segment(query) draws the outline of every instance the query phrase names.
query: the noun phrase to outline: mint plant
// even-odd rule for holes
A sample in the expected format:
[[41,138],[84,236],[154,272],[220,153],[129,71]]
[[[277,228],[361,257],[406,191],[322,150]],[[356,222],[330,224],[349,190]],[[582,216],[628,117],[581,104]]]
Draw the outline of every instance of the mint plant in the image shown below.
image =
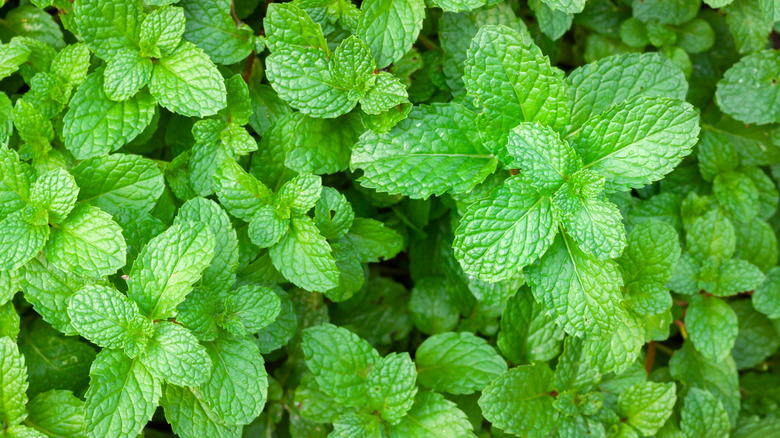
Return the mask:
[[13,0],[0,6],[0,437],[123,437],[135,436],[344,438],[529,437],[780,437],[778,352],[780,348],[780,258],[778,250],[780,154],[780,64],[776,2],[760,0],[363,0]]

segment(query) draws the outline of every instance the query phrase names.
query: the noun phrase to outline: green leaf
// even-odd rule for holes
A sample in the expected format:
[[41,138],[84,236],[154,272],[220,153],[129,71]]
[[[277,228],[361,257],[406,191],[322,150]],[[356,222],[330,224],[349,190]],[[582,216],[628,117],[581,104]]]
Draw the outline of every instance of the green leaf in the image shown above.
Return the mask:
[[92,158],[83,161],[72,170],[74,178],[81,189],[79,193],[79,200],[94,205],[111,214],[115,214],[124,208],[130,208],[136,211],[150,211],[157,202],[163,191],[164,185],[162,173],[156,164],[150,160],[137,155],[114,154],[109,156]]
[[153,66],[152,61],[147,58],[142,57],[140,53],[133,49],[124,49],[116,54],[107,64],[104,74],[104,80],[103,87],[106,97],[113,101],[123,101],[128,99],[137,94],[139,90],[147,84],[150,78]]
[[571,27],[573,20],[573,14],[551,8],[549,5],[542,0],[533,0],[528,3],[534,11],[541,31],[544,35],[554,41],[560,39]]
[[158,60],[154,67],[148,89],[160,105],[173,112],[186,116],[193,116],[204,117],[213,115],[226,106],[226,89],[221,75],[209,58],[202,50],[193,44],[185,41],[169,56]]
[[342,41],[334,54],[333,59],[334,80],[339,84],[347,89],[356,87],[361,93],[367,91],[367,88],[376,82],[376,63],[369,49],[361,39],[353,35]]
[[320,196],[322,188],[322,178],[316,175],[300,174],[294,177],[283,185],[279,190],[276,195],[275,203],[278,208],[289,209],[293,213],[302,215],[307,213],[313,207]]
[[569,107],[572,114],[569,132],[576,132],[589,119],[602,113],[614,105],[629,101],[640,95],[651,97],[658,96],[681,100],[685,99],[688,85],[682,72],[672,64],[669,59],[656,52],[640,54],[629,53],[610,56],[578,68],[571,72],[565,80],[569,86],[567,91]]
[[399,354],[391,353],[378,361],[367,375],[367,397],[371,406],[379,410],[383,419],[392,425],[398,424],[413,406],[417,392],[416,381],[417,373],[415,366],[408,353]]
[[80,335],[101,347],[108,349],[123,349],[128,341],[138,334],[145,336],[144,332],[152,329],[151,321],[145,320],[140,316],[136,304],[124,295],[112,288],[95,285],[89,285],[84,287],[70,298],[68,313],[71,323]]
[[42,316],[44,320],[51,324],[54,328],[67,335],[73,335],[78,334],[71,325],[67,310],[69,298],[85,284],[86,280],[72,273],[66,273],[56,267],[42,255],[28,262],[25,267],[23,286],[25,299],[33,305],[36,312]]
[[555,324],[551,318],[545,314],[541,308],[534,300],[533,296],[528,288],[523,288],[508,300],[501,315],[500,324],[500,330],[498,334],[497,345],[505,357],[515,363],[543,362],[548,361],[557,356],[561,350],[561,345],[564,335],[563,330]]
[[328,47],[319,24],[315,23],[306,12],[294,4],[288,3],[280,4],[269,4],[263,23],[266,36],[266,44],[271,52],[286,46],[297,46],[318,48],[326,51]]
[[300,113],[295,113],[279,122],[273,129],[284,136],[286,145],[286,154],[283,159],[284,166],[301,173],[330,174],[345,170],[349,165],[352,148],[357,142],[360,135],[365,131],[359,114],[354,112],[334,119],[326,119],[310,117]]
[[775,122],[780,122],[780,107],[777,103],[780,98],[780,87],[777,83],[777,78],[780,74],[780,54],[773,50],[765,50],[745,57],[725,72],[724,77],[717,83],[716,100],[719,106],[723,111],[736,119],[745,123],[765,124]]
[[418,348],[415,355],[418,374],[417,378],[421,385],[437,391],[455,394],[469,394],[483,389],[507,369],[506,363],[492,346],[488,345],[485,340],[467,332],[456,333],[450,332],[432,336],[426,339]]
[[509,133],[507,145],[507,151],[512,160],[510,166],[522,169],[533,185],[545,193],[554,191],[572,176],[582,165],[581,160],[570,146],[562,140],[552,128],[529,122],[522,122]]
[[122,351],[105,349],[99,353],[92,365],[90,372],[90,386],[85,396],[85,415],[86,431],[89,436],[137,436],[151,418],[157,406],[161,393],[160,381],[151,374],[138,358],[130,359]]
[[453,245],[456,257],[467,274],[476,276],[482,280],[493,282],[509,278],[544,254],[557,233],[556,224],[558,219],[549,197],[544,196],[535,189],[525,177],[515,176],[505,181],[503,185],[494,190],[488,198],[476,202],[470,206],[462,218],[459,226],[455,233]]
[[268,386],[267,374],[264,365],[264,361],[255,344],[245,339],[229,339],[221,337],[214,341],[206,343],[206,349],[211,360],[212,366],[209,380],[200,387],[204,399],[209,407],[229,426],[249,423],[261,413],[265,405]]
[[89,381],[89,369],[97,353],[94,348],[76,338],[63,336],[42,320],[36,320],[22,332],[19,341],[19,350],[24,355],[29,377],[30,384],[27,393],[30,397],[54,389],[70,390],[75,393],[81,393],[87,388]]
[[227,214],[215,202],[201,198],[193,198],[182,205],[174,222],[196,222],[207,225],[215,237],[215,243],[214,256],[207,268],[203,271],[201,285],[216,293],[224,293],[235,281],[235,275],[239,262],[238,238]]
[[763,13],[760,6],[760,0],[736,0],[723,7],[722,11],[726,13],[726,20],[728,24],[736,46],[737,51],[742,54],[754,52],[766,48],[768,37],[772,30],[772,20]]
[[479,136],[473,128],[476,123],[476,115],[461,105],[452,103],[414,107],[407,117],[386,134],[365,133],[354,148],[350,168],[363,170],[363,175],[358,179],[362,186],[383,192],[403,194],[412,198],[427,198],[432,195],[439,196],[445,192],[466,193],[496,170],[497,160],[483,147]]
[[166,418],[175,433],[182,438],[194,438],[204,436],[219,438],[230,438],[240,436],[241,426],[228,426],[220,416],[209,407],[204,398],[201,390],[197,388],[166,385],[163,390],[162,397],[160,402],[164,409]]
[[79,34],[90,49],[99,57],[105,60],[109,60],[123,48],[138,49],[138,45],[141,22],[143,18],[143,6],[141,0],[115,1],[89,0],[76,0],[73,5],[73,11]]
[[163,7],[152,11],[152,12],[146,16],[141,26],[140,33],[140,45],[142,53],[150,56],[159,57],[170,55],[178,46],[185,29],[185,18],[183,9],[176,7]]
[[625,421],[629,425],[645,436],[652,436],[671,415],[676,400],[675,383],[664,383],[647,382],[632,386],[618,396],[617,412]]
[[554,376],[555,380],[554,385],[559,391],[578,390],[585,391],[590,390],[600,381],[602,376],[593,365],[589,353],[585,347],[585,341],[579,338],[569,336],[564,339],[563,348],[563,352],[558,359]]
[[554,398],[550,394],[553,390],[553,374],[549,367],[543,363],[515,367],[503,373],[486,388],[480,397],[479,401],[484,417],[496,427],[508,433],[524,436],[545,436],[551,432],[558,421],[558,411],[553,408]]
[[390,428],[390,438],[406,438],[453,437],[470,436],[473,427],[465,413],[458,409],[456,404],[446,399],[440,394],[433,392],[419,392],[416,397],[414,405],[400,423]]
[[379,68],[383,68],[400,59],[411,47],[416,40],[421,29],[425,15],[425,3],[421,0],[366,0],[361,6],[361,13],[356,31],[356,35],[365,41],[376,59]]
[[[30,206],[21,211],[17,212],[8,216],[0,222],[0,269],[5,270],[17,269],[26,263],[42,250],[49,237],[50,230],[46,223],[32,224],[37,221],[33,218],[37,213],[34,207]],[[41,210],[45,218],[47,211]]]
[[729,172],[717,175],[713,182],[713,191],[720,204],[727,212],[731,213],[738,222],[749,222],[756,217],[759,211],[759,192],[748,176],[738,172]]
[[722,403],[728,413],[730,424],[735,424],[740,408],[740,401],[739,380],[734,360],[729,356],[719,363],[708,359],[695,350],[691,342],[685,342],[682,348],[676,351],[669,362],[669,368],[671,376],[680,381],[687,387],[693,387],[708,391]]
[[24,358],[20,353],[14,341],[8,337],[1,337],[0,342],[0,420],[4,428],[18,424],[27,417],[26,406],[28,398],[25,392],[28,386],[27,379],[27,372]]
[[479,8],[485,5],[486,0],[431,0],[430,3],[434,6],[436,6],[442,9],[446,12],[459,12],[468,11]]
[[307,290],[316,291],[324,291],[332,289],[338,285],[339,272],[329,244],[320,234],[312,220],[306,216],[293,216],[290,221],[289,229],[282,239],[272,247],[269,252],[274,265],[285,277],[296,285]]
[[707,391],[696,388],[692,388],[685,397],[681,413],[680,428],[686,437],[709,436],[716,438],[725,438],[729,436],[730,427],[728,415],[720,401]]
[[32,170],[27,164],[20,161],[18,154],[15,150],[4,147],[0,147],[0,202],[0,221],[10,214],[23,209],[30,200],[30,192],[31,180],[34,179]]
[[0,78],[5,78],[16,72],[22,64],[26,62],[31,53],[31,50],[17,39],[13,38],[7,43],[0,46]]
[[644,22],[657,22],[663,24],[668,24],[677,25],[685,23],[695,17],[701,4],[699,0],[673,0],[670,2],[665,2],[661,0],[650,0],[644,1],[638,0],[634,0],[632,4],[634,16]]
[[412,290],[409,302],[409,308],[415,327],[424,334],[431,335],[451,331],[456,327],[460,317],[458,310],[450,297],[446,278],[442,276],[429,276],[416,281]]
[[51,73],[53,74],[66,84],[74,86],[80,85],[86,78],[90,64],[90,52],[87,46],[81,43],[77,43],[68,46],[61,50],[53,60],[51,66]]
[[572,141],[572,145],[582,159],[586,167],[607,178],[606,190],[617,191],[638,188],[660,179],[680,163],[696,143],[699,130],[697,111],[688,103],[657,97],[652,98],[640,97],[628,102],[614,106],[584,123]]
[[226,320],[230,319],[239,321],[244,331],[235,335],[241,336],[250,333],[254,333],[268,326],[275,321],[281,311],[281,301],[279,297],[271,287],[263,286],[254,286],[244,285],[228,293],[223,298]]
[[613,332],[616,326],[621,322],[624,312],[620,306],[621,296],[620,288],[623,282],[616,264],[609,260],[597,260],[585,254],[569,236],[560,235],[540,260],[539,264],[531,267],[528,272],[528,280],[535,298],[545,311],[569,334],[580,337],[587,336],[604,337]]
[[341,85],[337,77],[333,75],[333,60],[328,57],[326,52],[315,48],[305,47],[283,46],[266,58],[267,74],[272,86],[282,99],[305,114],[316,118],[333,118],[345,114],[354,108],[357,103],[357,97],[350,93],[351,88],[346,88]]
[[716,362],[720,362],[731,351],[738,333],[737,316],[727,303],[717,297],[706,297],[702,295],[696,295],[691,300],[685,316],[686,326],[689,330],[690,339],[699,352]]
[[369,372],[380,360],[380,356],[370,344],[347,329],[329,324],[323,324],[305,329],[303,333],[302,347],[308,369],[313,373],[321,390],[339,403],[349,406],[363,406],[367,401],[367,380]]
[[287,232],[289,224],[289,218],[280,217],[277,213],[275,206],[267,205],[259,210],[249,224],[248,235],[252,242],[260,248],[267,248],[272,246],[278,242]]
[[84,429],[84,409],[83,402],[68,391],[53,390],[38,395],[29,402],[27,407],[28,411],[27,424],[32,425],[39,431],[50,437],[62,437],[85,438]]
[[272,192],[261,182],[246,172],[239,164],[232,160],[226,160],[217,168],[214,178],[214,188],[221,204],[234,216],[249,223],[261,208],[271,202]]
[[83,276],[98,277],[113,274],[125,264],[127,245],[122,235],[122,230],[112,219],[110,215],[95,207],[83,205],[74,209],[66,220],[53,227],[52,235],[46,247],[46,256],[57,268]]
[[154,100],[147,92],[142,91],[131,98],[121,102],[112,101],[105,95],[103,78],[99,71],[89,75],[78,88],[69,103],[69,109],[65,116],[62,136],[66,147],[77,159],[84,159],[107,154],[118,149],[134,139],[150,124],[155,112]]
[[541,123],[559,131],[567,124],[570,116],[563,81],[563,73],[556,68],[551,67],[549,61],[538,47],[524,38],[522,34],[508,27],[488,25],[482,27],[472,41],[466,62],[463,80],[467,89],[485,109],[483,115],[488,121],[497,123],[506,128],[510,128],[523,121]]
[[738,334],[731,353],[739,369],[751,368],[768,359],[780,346],[780,337],[775,323],[764,315],[756,311],[748,300],[731,301],[730,306],[737,317],[739,328]]
[[64,221],[75,205],[78,196],[80,192],[77,182],[68,172],[60,168],[40,176],[35,182],[31,188],[30,199],[31,203],[45,209],[49,212],[49,220],[53,223],[60,223]]
[[205,1],[199,0],[184,0],[180,2],[186,16],[186,29],[184,37],[204,51],[213,62],[226,65],[237,63],[247,57],[252,52],[252,37],[254,33],[250,27],[234,19],[231,13],[232,2],[228,0]]
[[375,77],[375,85],[360,99],[361,109],[367,114],[377,115],[392,109],[404,103],[408,103],[408,95],[405,85],[401,81],[391,74],[387,72],[379,72]]
[[755,309],[773,319],[780,319],[780,267],[775,267],[768,271],[764,281],[760,286],[756,288],[754,293],[751,298]]
[[583,11],[585,4],[585,0],[543,0],[551,9],[560,11],[571,14],[577,14]]
[[377,220],[364,218],[355,218],[349,230],[343,237],[339,239],[339,243],[346,243],[353,247],[357,250],[361,262],[366,263],[373,263],[383,260],[389,260],[396,256],[403,248],[404,242],[402,236],[393,229],[388,227],[384,223]]
[[151,239],[141,252],[133,265],[127,281],[128,287],[128,296],[137,303],[142,313],[153,319],[165,319],[175,315],[175,309],[192,289],[193,284],[200,279],[202,273],[209,265],[214,257],[215,237],[205,224],[185,221],[173,225],[165,232]]
[[586,339],[584,347],[584,354],[588,355],[593,366],[603,374],[611,373],[622,374],[628,367],[634,363],[639,355],[644,344],[644,327],[640,326],[641,316],[629,313],[605,339]]
[[154,325],[154,335],[150,338],[145,352],[141,357],[142,363],[157,377],[175,385],[195,387],[207,381],[212,365],[204,347],[199,344],[197,339],[186,329],[179,325],[167,322],[159,322]]
[[731,258],[735,251],[736,244],[736,240],[734,228],[730,221],[719,211],[714,210],[695,220],[689,230],[687,236],[688,252],[694,259],[700,263],[709,258],[713,257],[722,260]]

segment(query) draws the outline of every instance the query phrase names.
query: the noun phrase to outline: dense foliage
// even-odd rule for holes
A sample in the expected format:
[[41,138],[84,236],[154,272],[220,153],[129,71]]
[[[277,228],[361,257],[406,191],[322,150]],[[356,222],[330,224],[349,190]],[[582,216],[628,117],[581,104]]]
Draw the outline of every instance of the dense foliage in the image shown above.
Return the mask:
[[0,437],[291,437],[295,438],[622,437],[780,437],[780,268],[778,262],[780,151],[780,59],[773,24],[780,16],[778,0],[449,0],[20,0],[0,8],[0,331]]

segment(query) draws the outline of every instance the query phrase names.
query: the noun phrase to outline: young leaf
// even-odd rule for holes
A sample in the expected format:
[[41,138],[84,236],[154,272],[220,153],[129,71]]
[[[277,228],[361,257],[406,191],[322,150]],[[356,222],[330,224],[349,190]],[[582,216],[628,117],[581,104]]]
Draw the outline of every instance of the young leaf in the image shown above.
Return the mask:
[[391,353],[377,362],[367,376],[368,402],[375,408],[381,411],[382,419],[393,425],[398,424],[413,406],[417,390],[416,383],[417,371],[408,353],[401,354]]
[[432,336],[425,340],[416,351],[415,358],[417,364],[418,378],[420,384],[434,390],[455,394],[468,394],[483,389],[493,380],[507,369],[506,362],[498,354],[494,348],[488,345],[486,341],[467,332],[456,333],[450,332]]
[[421,29],[425,15],[425,3],[421,0],[410,0],[406,1],[392,0],[366,0],[361,6],[361,12],[357,28],[356,35],[365,41],[376,59],[379,68],[384,68],[401,58],[411,47],[416,40]]
[[130,359],[122,351],[105,349],[97,355],[90,371],[90,386],[85,396],[86,400],[84,408],[86,431],[89,436],[115,437],[136,436],[151,418],[157,406],[161,393],[160,381],[151,374],[138,358]]
[[100,346],[107,349],[121,349],[125,347],[127,341],[137,333],[147,330],[151,330],[151,321],[145,321],[139,314],[137,305],[127,297],[114,289],[105,286],[89,285],[84,287],[70,298],[68,313],[72,325],[83,337]]
[[427,198],[431,195],[440,195],[446,192],[467,193],[496,169],[497,161],[483,146],[478,134],[472,129],[476,121],[476,115],[459,104],[435,104],[431,106],[414,107],[409,115],[386,134],[365,133],[352,151],[351,168],[364,170],[359,180],[362,186],[384,192],[401,194],[414,198]]
[[236,63],[247,57],[252,50],[251,38],[253,34],[252,29],[236,20],[231,14],[231,0],[219,0],[205,2],[201,0],[185,0],[180,2],[184,10],[187,25],[184,37],[204,51],[213,62],[228,65]]
[[680,427],[683,433],[687,436],[711,436],[717,438],[725,438],[729,436],[730,427],[728,416],[721,402],[717,400],[714,396],[707,391],[692,387],[685,397],[681,415]]
[[448,436],[470,436],[473,427],[465,413],[460,410],[456,404],[446,399],[440,394],[433,392],[419,392],[416,397],[414,405],[400,423],[390,428],[390,438],[423,438],[437,435]]
[[26,404],[28,399],[25,392],[28,386],[27,379],[27,371],[25,367],[25,360],[14,341],[8,337],[1,337],[0,342],[0,375],[0,421],[5,427],[14,426],[27,417]]
[[164,409],[166,418],[175,433],[182,438],[195,438],[203,436],[224,438],[239,436],[242,425],[230,426],[225,424],[218,414],[211,409],[206,402],[200,389],[189,387],[180,387],[173,385],[165,385],[160,402]]
[[664,384],[652,382],[646,382],[629,388],[619,396],[618,401],[617,412],[625,421],[629,425],[642,434],[648,436],[655,434],[669,417],[676,400],[675,387],[674,383],[668,383]]
[[49,172],[41,176],[32,186],[30,194],[30,201],[35,205],[42,207],[48,211],[50,221],[54,223],[60,223],[67,217],[75,205],[79,192],[79,188],[75,179],[67,172],[61,168]]
[[494,282],[511,277],[546,252],[557,233],[557,213],[552,207],[551,199],[538,192],[525,177],[515,176],[505,181],[503,185],[493,191],[488,198],[472,204],[465,213],[455,234],[453,245],[456,257],[466,273],[479,277],[481,280]]
[[319,233],[312,220],[306,216],[295,216],[290,219],[289,229],[279,242],[270,248],[269,253],[275,267],[289,280],[298,286],[310,291],[326,291],[338,285],[339,272],[329,244]]
[[204,347],[199,344],[197,339],[186,329],[179,325],[168,322],[159,322],[154,325],[154,335],[150,338],[145,352],[141,357],[141,362],[157,377],[175,385],[196,387],[205,382],[209,377],[212,365]]
[[484,417],[495,426],[508,433],[519,435],[545,436],[553,430],[558,420],[558,411],[552,408],[554,399],[550,394],[553,389],[553,373],[545,363],[515,367],[503,373],[484,390],[479,400],[479,405],[482,409]]
[[34,425],[37,430],[48,436],[61,436],[82,437],[85,425],[84,420],[84,403],[69,391],[53,390],[38,395],[27,404],[28,416],[26,420],[28,424]]

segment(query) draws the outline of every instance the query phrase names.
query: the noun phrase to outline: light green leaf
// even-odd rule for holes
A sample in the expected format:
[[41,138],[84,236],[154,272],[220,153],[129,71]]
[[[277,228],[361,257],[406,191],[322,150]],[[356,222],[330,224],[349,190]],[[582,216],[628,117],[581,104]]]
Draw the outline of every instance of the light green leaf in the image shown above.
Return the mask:
[[312,220],[306,216],[294,216],[290,222],[289,229],[279,242],[270,248],[269,252],[274,265],[286,278],[298,286],[307,290],[316,291],[326,291],[338,286],[339,272],[329,244],[320,234]]
[[211,376],[208,381],[201,386],[202,395],[207,404],[222,420],[226,425],[230,426],[249,423],[261,413],[265,405],[268,386],[267,374],[264,365],[264,361],[255,344],[245,339],[228,339],[220,336],[216,341],[208,342],[205,346],[212,363]]
[[731,301],[730,306],[736,315],[738,322],[738,334],[731,353],[739,369],[744,369],[754,367],[771,357],[780,345],[780,336],[778,332],[776,323],[754,309],[749,300]]
[[361,185],[383,192],[401,194],[415,198],[426,198],[432,195],[438,196],[446,192],[461,193],[469,192],[495,170],[498,161],[483,146],[480,138],[473,128],[476,123],[476,115],[461,105],[452,103],[415,107],[406,118],[385,134],[365,133],[354,148],[350,165],[352,169],[362,169],[364,174],[359,178]]
[[212,365],[204,347],[199,344],[197,339],[186,329],[180,325],[168,322],[159,322],[154,325],[154,335],[150,338],[145,352],[141,357],[142,363],[156,376],[171,384],[182,386],[196,387],[206,382],[209,377]]
[[583,251],[599,259],[604,259],[618,257],[626,246],[626,236],[622,221],[623,218],[620,211],[616,205],[608,201],[601,195],[595,197],[578,195],[575,191],[582,190],[588,190],[588,188],[575,187],[569,182],[556,193],[553,202],[555,206],[565,206],[560,213],[561,221],[568,234],[576,240]]
[[104,74],[104,79],[103,88],[107,98],[114,101],[124,101],[135,95],[142,88],[147,84],[150,78],[153,66],[152,61],[147,58],[142,57],[139,52],[134,49],[124,49],[116,54],[107,64]]
[[99,353],[92,365],[90,372],[90,386],[85,396],[85,415],[86,431],[89,437],[114,437],[137,436],[152,417],[161,394],[160,381],[154,377],[138,359],[130,359],[122,351],[105,349]]
[[152,11],[146,17],[141,25],[140,34],[140,45],[142,54],[155,57],[161,57],[170,55],[178,46],[185,29],[185,18],[183,9],[176,7],[163,7]]
[[145,320],[140,316],[136,304],[124,295],[112,288],[95,285],[87,285],[71,297],[68,309],[71,324],[83,337],[100,346],[107,349],[120,349],[124,348],[129,339],[139,335],[146,338],[145,330],[152,330],[151,321]]
[[716,100],[721,110],[738,120],[747,123],[763,124],[776,122],[780,122],[780,87],[777,83],[777,78],[780,74],[780,53],[774,50],[765,50],[744,57],[725,72],[724,77],[717,83]]
[[726,20],[734,40],[737,51],[741,54],[746,54],[766,48],[767,40],[772,30],[772,20],[763,13],[760,6],[760,0],[735,0],[721,9],[726,15]]
[[685,316],[686,327],[688,328],[690,339],[698,351],[715,362],[719,362],[730,353],[738,333],[737,316],[727,303],[716,297],[706,297],[702,295],[695,295],[691,300]]
[[515,367],[503,373],[484,390],[479,401],[484,417],[496,427],[508,433],[523,436],[545,436],[552,431],[558,421],[558,411],[553,408],[554,398],[550,394],[553,390],[553,373],[545,363],[540,363]]
[[417,392],[416,381],[417,373],[415,366],[408,353],[390,353],[376,363],[367,376],[368,400],[372,407],[379,410],[383,419],[392,425],[398,424],[413,406]]
[[113,274],[125,264],[127,245],[122,234],[121,228],[114,222],[109,214],[93,206],[83,205],[73,210],[66,220],[53,227],[52,235],[46,247],[46,256],[55,266],[64,271],[74,273],[82,276],[99,277]]
[[484,389],[492,381],[507,369],[506,363],[492,346],[488,345],[485,340],[467,332],[456,333],[450,332],[432,336],[426,339],[418,348],[415,355],[415,359],[418,369],[418,380],[421,385],[437,391],[455,394],[468,394]]
[[40,210],[44,217],[43,223],[33,224],[31,222],[41,222],[34,219],[36,212],[35,207],[29,206],[24,210],[11,214],[0,222],[0,270],[12,270],[21,267],[41,251],[49,238],[50,230],[45,220],[46,210]]
[[214,293],[224,293],[235,281],[235,273],[238,268],[239,258],[238,238],[231,224],[230,219],[223,209],[215,202],[201,198],[193,198],[182,205],[174,222],[196,222],[207,225],[215,237],[214,257],[202,275],[202,286]]
[[764,281],[755,291],[751,298],[755,309],[773,319],[780,319],[780,267],[774,267],[768,272]]
[[644,344],[644,327],[640,325],[640,320],[645,318],[628,312],[625,317],[605,339],[586,339],[584,346],[584,354],[589,356],[592,364],[597,370],[603,374],[611,373],[620,374],[636,361]]
[[639,97],[628,102],[614,106],[597,116],[587,120],[572,141],[572,146],[582,158],[586,167],[607,178],[607,190],[616,191],[638,188],[660,179],[680,163],[696,143],[699,131],[698,112],[690,104],[671,99]]
[[634,16],[644,22],[656,22],[664,24],[680,25],[690,20],[696,16],[701,4],[699,0],[674,0],[670,1],[656,0],[648,0],[644,1],[638,0],[633,0],[632,6]]
[[549,5],[542,0],[532,0],[528,3],[535,12],[539,27],[542,33],[553,41],[560,39],[571,27],[574,16],[573,14],[551,8]]
[[400,59],[411,47],[416,40],[421,29],[425,15],[425,4],[423,0],[367,0],[361,4],[361,12],[356,32],[357,36],[364,40],[377,60],[378,67],[383,68]]
[[621,299],[620,288],[623,282],[616,264],[609,260],[597,260],[585,254],[569,236],[562,235],[554,242],[541,259],[540,263],[531,267],[528,272],[528,280],[537,301],[556,322],[560,326],[569,334],[580,337],[587,336],[604,337],[613,332],[616,326],[621,322],[624,311],[620,305]]
[[129,274],[128,285],[128,294],[138,305],[142,313],[153,319],[164,319],[175,315],[175,309],[192,289],[193,284],[200,279],[203,271],[211,262],[214,256],[215,237],[205,224],[194,222],[181,222],[173,225],[165,232],[151,239],[138,256]]
[[34,178],[31,168],[20,160],[16,151],[5,147],[0,147],[0,221],[8,215],[24,208],[30,202],[30,190],[31,182]]
[[522,122],[510,132],[507,144],[507,151],[512,160],[510,166],[522,169],[533,185],[543,192],[555,191],[559,187],[582,166],[582,161],[568,144],[564,142],[552,128],[529,122]]
[[542,309],[534,300],[533,296],[528,288],[522,288],[508,300],[501,315],[497,344],[504,356],[511,361],[519,364],[524,363],[549,361],[560,353],[564,333]]
[[750,178],[739,172],[730,172],[717,175],[713,182],[713,191],[715,196],[720,204],[727,212],[731,213],[738,222],[749,222],[757,216],[759,211],[759,192]]
[[151,122],[155,112],[154,99],[144,90],[128,100],[117,102],[108,99],[103,89],[104,85],[102,74],[98,71],[89,75],[76,91],[69,103],[69,109],[65,116],[62,136],[66,147],[78,160],[107,154],[120,148],[141,134]]
[[696,388],[691,388],[685,397],[681,413],[680,428],[684,435],[691,438],[702,437],[725,438],[729,436],[730,427],[728,415],[720,401],[707,391]]
[[571,14],[577,14],[583,11],[586,1],[584,0],[543,0],[551,9]]
[[321,390],[339,403],[349,406],[363,406],[367,401],[367,380],[369,372],[380,360],[380,356],[372,346],[349,330],[329,324],[324,324],[305,329],[303,333],[302,347],[308,369],[313,373]]
[[63,82],[67,84],[75,86],[79,85],[86,79],[90,63],[90,52],[87,46],[82,43],[77,43],[68,46],[61,50],[53,60],[51,66],[51,72]]
[[391,427],[389,432],[390,438],[428,438],[471,437],[473,427],[465,413],[458,409],[456,404],[446,399],[440,394],[433,392],[421,392],[416,395],[415,404],[399,424]]
[[344,40],[335,51],[333,58],[333,67],[334,79],[337,83],[346,88],[357,88],[360,92],[365,92],[367,87],[376,82],[375,70],[377,69],[376,63],[369,49],[361,39],[353,35]]
[[223,301],[225,309],[224,318],[240,322],[243,331],[234,335],[242,336],[248,333],[254,333],[268,326],[276,320],[281,311],[281,300],[272,287],[244,285],[223,295]]
[[486,4],[486,0],[430,0],[431,4],[440,8],[447,12],[460,12],[473,10],[481,7]]
[[367,114],[380,114],[385,111],[390,110],[399,105],[408,102],[408,95],[405,85],[401,83],[399,79],[387,72],[379,72],[375,77],[375,85],[360,99],[361,109]]
[[14,340],[8,337],[1,337],[0,342],[0,423],[4,425],[4,428],[18,424],[27,417],[26,406],[28,399],[25,392],[28,386],[27,379],[27,372],[24,358],[20,353]]
[[228,426],[220,416],[209,407],[204,398],[202,392],[199,388],[181,387],[167,384],[163,390],[162,397],[160,402],[164,409],[166,418],[175,433],[182,438],[196,438],[200,437],[221,438],[236,438],[240,436],[242,426]]
[[457,326],[460,316],[457,308],[450,297],[446,276],[429,276],[416,281],[412,290],[409,302],[409,308],[415,327],[421,332],[427,335],[442,333],[453,330]]
[[320,118],[333,118],[345,114],[355,107],[358,97],[349,91],[352,87],[346,88],[340,84],[339,80],[333,73],[333,60],[328,57],[326,52],[317,48],[284,46],[272,53],[266,60],[267,74],[272,86],[279,96],[293,107],[310,116]]
[[169,56],[158,60],[154,67],[149,85],[150,91],[160,105],[173,112],[186,116],[193,116],[204,117],[213,115],[226,106],[226,91],[222,76],[205,53],[192,43],[184,42]]
[[355,248],[360,258],[360,261],[364,263],[373,263],[383,260],[389,260],[396,256],[403,248],[404,243],[402,236],[393,229],[388,227],[383,223],[375,219],[359,218],[355,218],[349,230],[344,236],[339,239],[339,243],[345,243]]
[[294,177],[283,185],[276,194],[275,203],[278,207],[288,209],[293,213],[302,215],[307,213],[315,204],[319,198],[322,190],[322,180],[319,176],[307,174],[299,174]]
[[69,391],[53,390],[38,395],[28,403],[28,417],[25,422],[49,437],[87,438],[84,432],[84,403]]
[[49,220],[53,223],[60,223],[67,217],[75,205],[79,192],[79,188],[76,181],[68,172],[61,168],[43,174],[36,180],[31,189],[30,198],[31,203],[45,209],[49,212]]
[[653,436],[671,415],[676,400],[675,383],[664,383],[646,382],[632,386],[620,394],[618,401],[617,411],[626,423],[645,436]]
[[80,201],[92,204],[111,214],[115,214],[124,208],[130,208],[137,211],[148,211],[152,209],[163,192],[164,184],[162,173],[157,165],[152,161],[137,155],[114,154],[106,157],[97,157],[83,161],[72,170],[76,182],[81,188],[79,195]]
[[[201,0],[181,0],[181,5],[184,9],[186,20],[186,30],[184,35],[187,40],[198,45],[215,63],[228,65],[236,63],[247,57],[252,52],[252,37],[254,33],[250,27],[234,19],[231,12],[232,1],[228,0],[214,0],[205,2]],[[204,104],[203,108],[210,108]]]
[[[563,83],[563,73],[556,68],[551,67],[548,59],[537,46],[524,38],[522,34],[508,27],[488,25],[482,27],[472,41],[466,62],[463,80],[467,89],[485,109],[483,116],[507,128],[512,128],[522,121],[535,122],[560,130],[568,123],[570,115],[567,106],[566,90]],[[500,139],[498,146],[502,145]]]
[[279,48],[287,46],[295,46],[319,48],[327,51],[328,47],[319,24],[315,23],[305,11],[293,3],[269,4],[263,23],[266,37],[266,45],[272,53]]
[[232,160],[226,160],[217,168],[214,178],[214,188],[221,204],[234,216],[249,223],[261,208],[271,202],[272,192],[261,182],[241,168],[239,164]]
[[32,52],[27,46],[21,43],[18,39],[12,38],[10,42],[0,45],[0,78],[4,78],[9,76],[17,71],[21,65],[25,63]]
[[712,257],[724,260],[731,258],[735,251],[736,244],[736,240],[734,228],[732,224],[723,214],[716,210],[714,210],[699,218],[694,221],[687,234],[687,251],[696,261],[700,263]]
[[334,119],[326,119],[310,117],[300,113],[295,113],[282,120],[272,130],[279,131],[285,139],[286,154],[283,159],[284,166],[301,173],[330,174],[345,170],[349,165],[351,152],[359,137],[365,130],[359,113],[354,112]]
[[455,234],[453,245],[456,257],[467,274],[476,276],[482,280],[493,282],[509,278],[542,255],[551,244],[558,231],[555,226],[558,218],[549,197],[544,196],[535,189],[525,177],[515,176],[505,181],[503,185],[494,190],[489,197],[471,205],[465,213]]
[[115,1],[91,0],[78,0],[73,3],[73,12],[80,36],[91,50],[99,57],[105,60],[109,60],[122,49],[126,48],[133,49],[138,49],[140,27],[143,16],[143,6],[141,0]]
[[86,280],[72,273],[66,273],[56,267],[43,256],[40,256],[31,260],[25,267],[23,286],[25,299],[33,305],[36,312],[42,316],[44,320],[51,324],[54,328],[67,335],[73,335],[78,334],[71,325],[67,310],[69,298],[85,284]]

